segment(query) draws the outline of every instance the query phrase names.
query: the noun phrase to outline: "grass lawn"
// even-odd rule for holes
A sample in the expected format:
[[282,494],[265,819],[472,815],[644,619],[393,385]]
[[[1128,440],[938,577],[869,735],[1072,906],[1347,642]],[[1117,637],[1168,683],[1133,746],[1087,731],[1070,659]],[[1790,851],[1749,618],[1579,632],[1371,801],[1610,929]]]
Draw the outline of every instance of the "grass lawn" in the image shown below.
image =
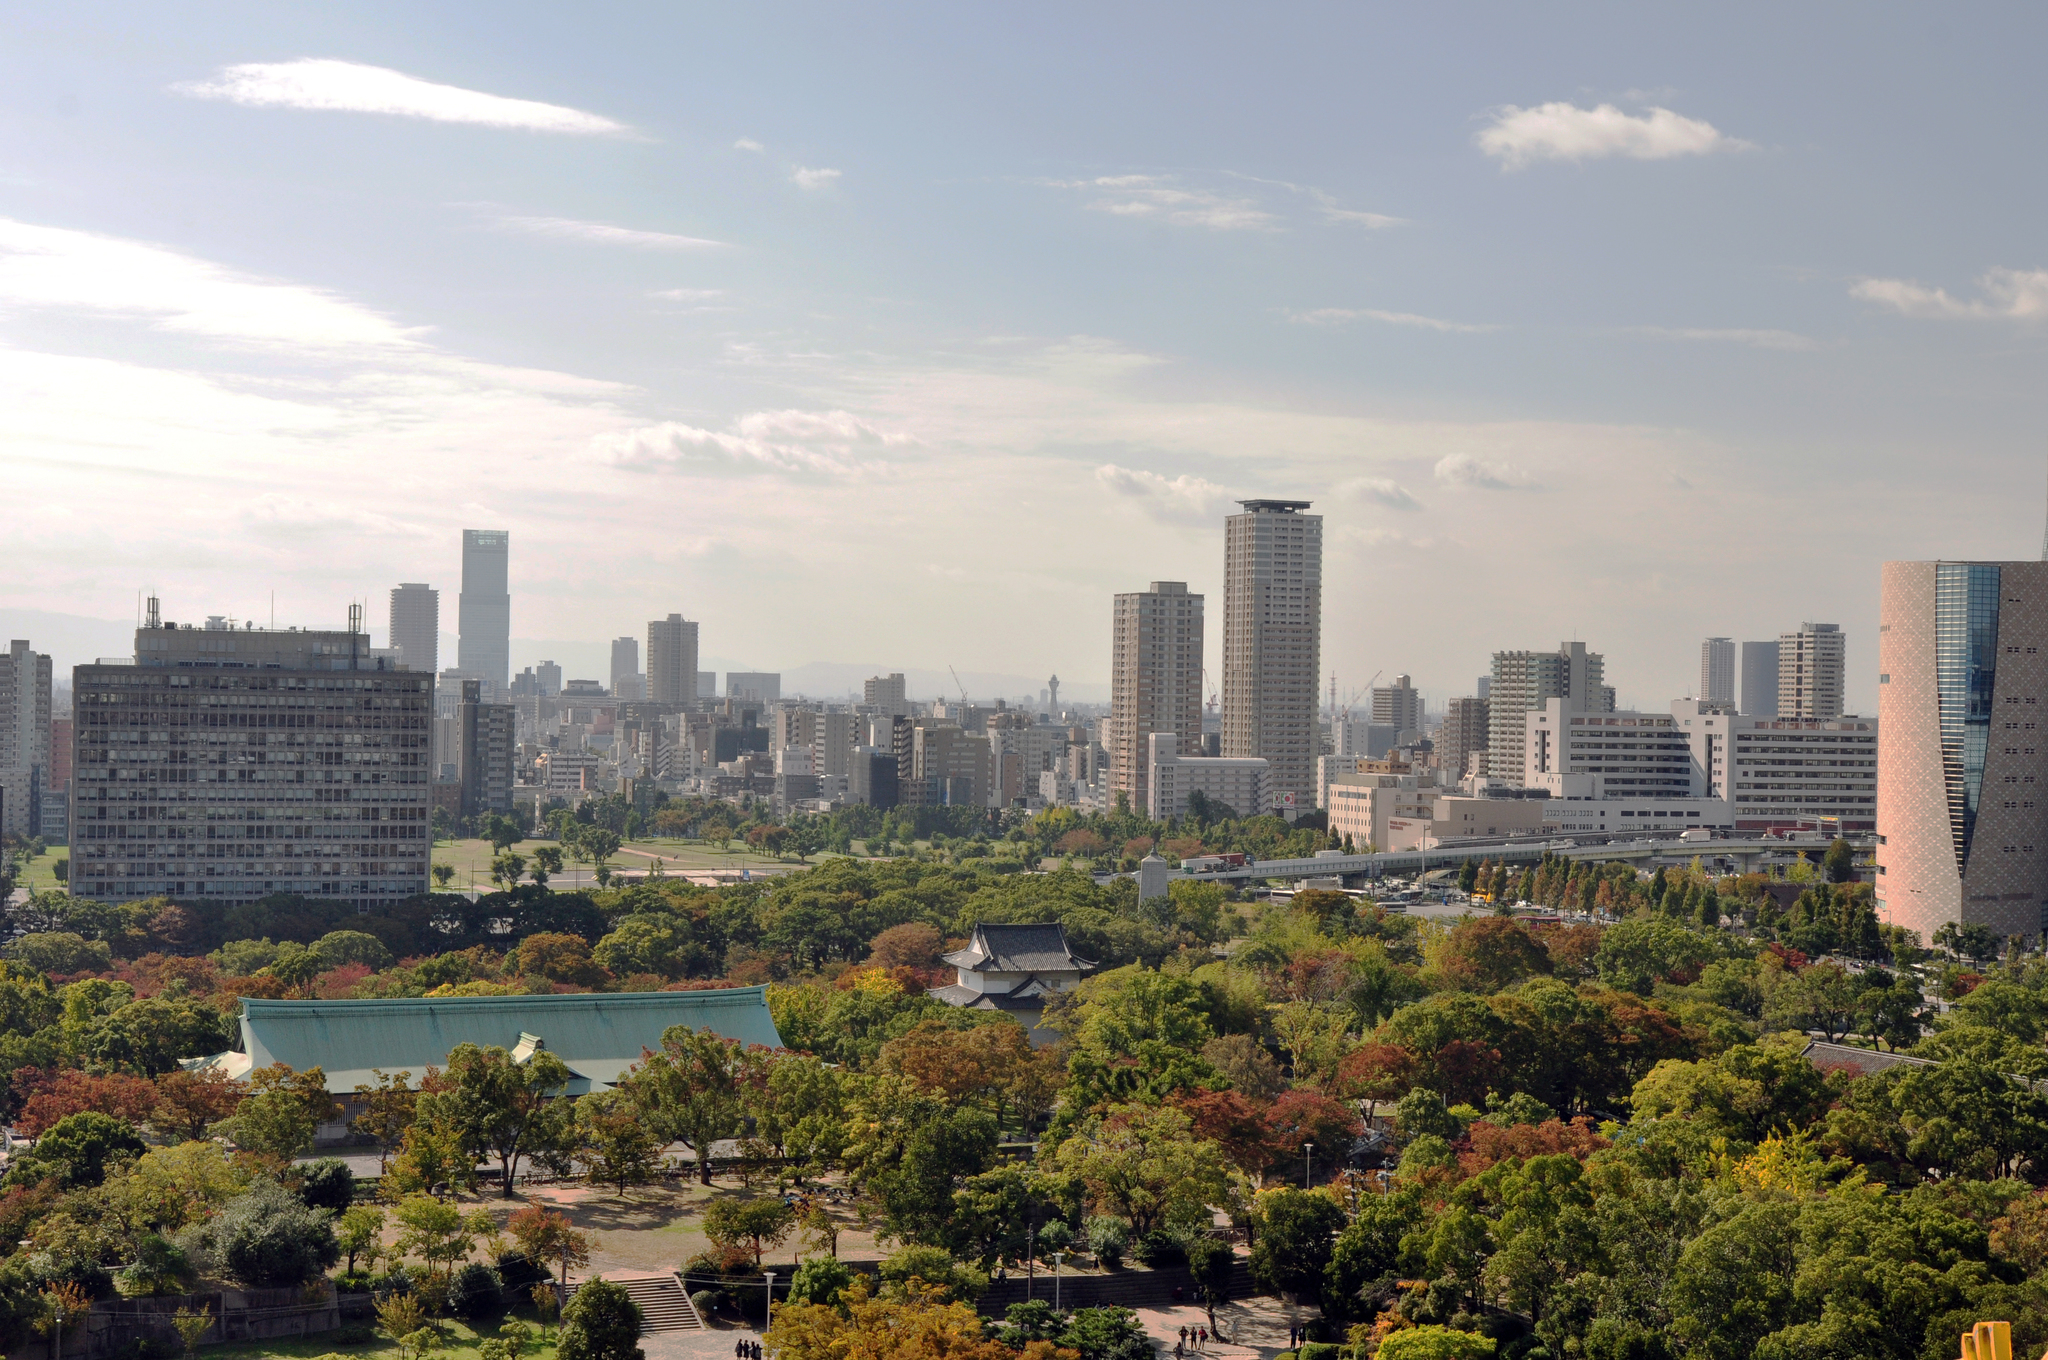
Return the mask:
[[[610,866],[637,874],[653,867],[657,859],[666,873],[752,870],[758,872],[786,872],[809,867],[792,857],[779,858],[755,851],[736,840],[724,851],[703,841],[660,838],[645,838],[623,845]],[[452,890],[494,891],[489,867],[495,853],[490,843],[477,839],[435,842],[431,862],[455,867],[456,876],[449,885]],[[550,878],[550,886],[564,891],[596,887],[595,867],[565,858],[564,871]],[[530,839],[511,848],[531,862],[533,849],[554,842]],[[816,855],[809,861],[812,865],[832,856]]]
[[[338,1345],[335,1332],[314,1334],[302,1341],[284,1338],[206,1347],[202,1353],[209,1357],[297,1357],[307,1360],[330,1354],[342,1354],[353,1357],[398,1359],[400,1349],[380,1333],[375,1341],[352,1346]],[[481,1333],[459,1320],[443,1320],[440,1342],[431,1353],[434,1357],[476,1357],[480,1341],[497,1337],[496,1323],[485,1323]],[[555,1341],[556,1327],[548,1328],[548,1342],[536,1344],[521,1352],[523,1360],[552,1360],[556,1353]],[[521,1319],[534,1326],[536,1320],[529,1316]]]
[[57,861],[68,859],[70,854],[68,846],[51,846],[43,855],[27,861],[17,884],[33,892],[45,891],[63,887],[55,878],[54,866]]

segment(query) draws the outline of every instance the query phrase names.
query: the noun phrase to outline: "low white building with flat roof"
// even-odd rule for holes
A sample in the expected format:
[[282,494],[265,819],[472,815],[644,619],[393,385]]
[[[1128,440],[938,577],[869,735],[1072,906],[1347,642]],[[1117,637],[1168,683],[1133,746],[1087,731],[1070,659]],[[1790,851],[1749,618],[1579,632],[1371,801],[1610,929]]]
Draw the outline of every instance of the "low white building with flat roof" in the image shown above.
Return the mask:
[[1270,765],[1266,759],[1187,756],[1179,755],[1177,734],[1155,732],[1148,735],[1147,816],[1160,821],[1186,815],[1190,797],[1199,790],[1212,803],[1224,804],[1241,816],[1256,816],[1273,810]]

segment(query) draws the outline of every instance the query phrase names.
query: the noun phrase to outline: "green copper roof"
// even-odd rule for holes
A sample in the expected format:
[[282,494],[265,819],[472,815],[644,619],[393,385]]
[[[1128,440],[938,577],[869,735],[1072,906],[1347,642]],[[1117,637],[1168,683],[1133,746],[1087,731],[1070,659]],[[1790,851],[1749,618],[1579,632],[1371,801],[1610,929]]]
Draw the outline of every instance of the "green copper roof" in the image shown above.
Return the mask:
[[300,1071],[319,1065],[326,1073],[328,1091],[339,1094],[375,1081],[374,1068],[390,1073],[409,1069],[416,1083],[428,1065],[443,1066],[451,1049],[464,1042],[530,1052],[545,1046],[583,1079],[571,1085],[571,1095],[613,1083],[648,1049],[659,1049],[663,1031],[679,1024],[750,1044],[782,1046],[765,1001],[765,986],[685,992],[427,998],[353,1001],[244,999],[241,1020],[244,1052],[206,1060],[237,1075],[281,1061]]

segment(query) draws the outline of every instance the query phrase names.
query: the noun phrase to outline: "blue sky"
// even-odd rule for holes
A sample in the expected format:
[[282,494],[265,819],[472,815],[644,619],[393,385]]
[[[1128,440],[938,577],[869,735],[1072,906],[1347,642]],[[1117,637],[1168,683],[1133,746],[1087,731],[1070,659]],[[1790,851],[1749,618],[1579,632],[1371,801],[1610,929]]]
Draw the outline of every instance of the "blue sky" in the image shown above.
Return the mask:
[[829,661],[1106,681],[1110,594],[1173,578],[1212,594],[1210,651],[1220,643],[1221,518],[1237,495],[1312,497],[1326,517],[1325,664],[1345,688],[1403,670],[1439,697],[1467,691],[1492,650],[1587,638],[1628,700],[1656,705],[1693,687],[1701,635],[1767,636],[1813,618],[1850,631],[1852,704],[1874,707],[1877,563],[1889,557],[2032,556],[2040,540],[2048,446],[2040,372],[2048,294],[2038,159],[2044,100],[2027,66],[2048,21],[2023,7],[1261,6],[0,6],[0,495],[16,511],[0,609],[119,619],[153,586],[174,618],[223,611],[323,624],[402,579],[454,587],[461,527],[513,531],[516,636],[591,646],[675,609],[703,622],[706,654],[761,668]]

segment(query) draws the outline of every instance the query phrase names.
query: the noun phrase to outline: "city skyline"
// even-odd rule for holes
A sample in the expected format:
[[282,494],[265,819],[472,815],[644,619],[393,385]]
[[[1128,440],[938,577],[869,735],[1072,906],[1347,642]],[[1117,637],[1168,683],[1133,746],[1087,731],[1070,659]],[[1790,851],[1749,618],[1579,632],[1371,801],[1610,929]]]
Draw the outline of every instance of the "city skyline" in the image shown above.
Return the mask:
[[[174,16],[118,4],[23,31],[0,57],[0,379],[11,416],[0,494],[32,506],[0,610],[124,622],[138,590],[245,617],[336,625],[341,605],[416,580],[456,588],[448,542],[464,526],[501,525],[530,547],[514,563],[516,666],[632,631],[686,599],[721,670],[837,662],[1068,678],[1075,694],[1108,687],[1100,645],[1118,589],[1164,577],[1221,599],[1212,527],[1233,498],[1302,497],[1329,516],[1331,582],[1323,623],[1325,675],[1408,671],[1439,706],[1496,649],[1602,635],[1624,703],[1652,704],[1690,689],[1699,637],[1772,638],[1804,618],[1838,620],[1849,640],[1846,706],[1875,707],[1876,571],[1882,558],[2025,556],[2036,542],[2041,464],[2036,186],[1997,172],[2024,159],[2038,97],[2017,64],[2048,18],[2006,15],[2014,41],[1966,56],[1903,15],[1724,10],[1676,44],[1664,18],[1496,12],[1480,33],[1441,14],[1272,16],[1251,27],[1199,8],[1166,34],[1132,16],[1102,17],[1088,51],[990,15],[883,15],[862,28],[629,9],[604,29],[540,10],[481,26],[466,12]],[[1736,547],[1763,491],[1812,512],[1760,554]],[[1533,600],[1496,590],[1498,544],[1547,585]],[[1056,65],[1072,74],[1050,114],[1035,75]],[[82,507],[140,504],[153,514],[105,523]],[[1184,73],[1222,61],[1234,79],[1189,84]],[[1072,626],[1018,630],[1030,610]],[[924,532],[968,515],[969,538]]]

